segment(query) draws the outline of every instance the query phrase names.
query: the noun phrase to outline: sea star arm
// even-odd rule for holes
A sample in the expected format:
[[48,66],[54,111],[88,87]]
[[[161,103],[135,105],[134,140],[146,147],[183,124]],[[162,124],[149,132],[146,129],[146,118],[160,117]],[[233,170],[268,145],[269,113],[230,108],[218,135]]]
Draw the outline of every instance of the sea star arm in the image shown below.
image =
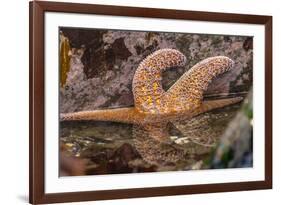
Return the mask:
[[182,66],[185,64],[186,60],[185,56],[180,52],[174,49],[160,49],[147,57],[141,62],[134,75],[132,86],[133,87],[134,101],[135,107],[138,111],[143,112],[155,113],[159,113],[160,108],[162,105],[162,96],[165,92],[161,84],[161,73],[166,69],[170,67]]
[[230,70],[234,63],[230,58],[223,56],[216,56],[203,60],[195,65],[180,77],[180,78],[166,93],[164,98],[167,99],[164,101],[168,102],[166,106],[172,109],[180,111],[183,110],[193,110],[198,107],[202,104],[203,96],[203,92],[205,91],[212,80],[219,75]]
[[121,122],[126,123],[135,123],[142,120],[144,117],[141,113],[137,113],[135,109],[136,108],[117,108],[113,109],[99,110],[87,111],[83,111],[71,113],[64,113],[60,114],[60,120],[63,121],[88,120],[105,121]]
[[237,103],[243,100],[243,97],[235,97],[231,98],[222,99],[214,100],[209,100],[203,101],[201,105],[197,108],[191,112],[193,116],[199,115],[199,114],[210,111],[216,109],[220,108],[233,104]]

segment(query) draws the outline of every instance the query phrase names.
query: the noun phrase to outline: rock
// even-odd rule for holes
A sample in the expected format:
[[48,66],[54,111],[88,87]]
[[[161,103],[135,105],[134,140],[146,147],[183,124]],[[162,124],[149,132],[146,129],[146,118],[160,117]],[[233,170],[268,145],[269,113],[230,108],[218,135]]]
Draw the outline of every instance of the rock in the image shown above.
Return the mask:
[[59,165],[60,168],[59,173],[60,176],[78,176],[85,175],[87,160],[72,156],[68,153],[67,148],[63,145],[61,145],[60,148]]
[[72,56],[72,62],[70,70],[68,73],[68,82],[66,86],[60,89],[60,106],[61,112],[71,112],[81,110],[89,110],[104,107],[125,107],[133,105],[133,96],[131,90],[131,86],[134,73],[140,62],[148,55],[154,51],[163,48],[176,48],[185,54],[187,58],[187,65],[183,68],[178,68],[167,71],[163,73],[163,79],[162,83],[164,88],[168,89],[181,75],[198,62],[208,57],[219,55],[224,55],[229,57],[234,60],[235,64],[234,68],[231,72],[222,75],[217,79],[212,82],[205,94],[210,95],[221,93],[243,93],[248,91],[252,84],[252,37],[234,36],[206,35],[194,34],[146,32],[119,31],[88,29],[61,28],[61,32],[69,39],[70,46],[78,50],[83,47],[83,56]]
[[222,137],[214,155],[210,163],[210,168],[230,168],[253,167],[253,128],[251,123],[252,119],[252,92],[250,92],[244,102],[242,110],[238,112],[233,120],[229,124]]

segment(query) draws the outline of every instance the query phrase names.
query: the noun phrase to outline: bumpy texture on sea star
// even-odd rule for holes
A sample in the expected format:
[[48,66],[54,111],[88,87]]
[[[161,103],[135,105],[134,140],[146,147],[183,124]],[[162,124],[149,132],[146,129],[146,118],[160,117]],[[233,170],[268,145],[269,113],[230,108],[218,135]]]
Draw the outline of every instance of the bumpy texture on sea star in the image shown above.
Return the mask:
[[133,90],[135,106],[130,108],[122,108],[102,110],[86,111],[72,113],[60,114],[61,121],[72,120],[90,120],[111,121],[134,124],[133,129],[133,135],[136,147],[139,152],[146,161],[150,163],[163,164],[177,161],[183,157],[184,152],[171,142],[167,128],[169,122],[177,124],[177,121],[185,119],[191,119],[205,112],[239,102],[243,99],[239,97],[216,100],[203,101],[203,93],[207,88],[210,82],[219,75],[231,69],[234,63],[230,58],[223,56],[219,56],[208,58],[198,63],[181,76],[181,78],[170,88],[166,91],[162,88],[161,81],[161,72],[168,68],[173,68],[186,65],[186,58],[182,53],[174,49],[161,49],[146,57],[140,64],[135,73],[133,81]]

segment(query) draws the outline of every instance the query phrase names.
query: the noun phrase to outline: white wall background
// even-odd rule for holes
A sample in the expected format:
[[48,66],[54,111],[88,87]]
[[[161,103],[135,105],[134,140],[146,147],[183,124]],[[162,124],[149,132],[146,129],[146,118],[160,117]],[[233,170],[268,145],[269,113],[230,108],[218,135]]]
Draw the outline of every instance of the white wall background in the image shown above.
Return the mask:
[[[26,204],[28,192],[28,0],[1,1],[0,24],[1,22],[0,42],[0,126],[0,204]],[[274,104],[273,131],[274,177],[273,190],[254,191],[225,193],[205,194],[165,197],[145,198],[95,202],[73,203],[71,204],[95,204],[99,205],[116,204],[124,205],[129,204],[196,204],[224,204],[233,205],[250,203],[253,204],[278,204],[281,200],[281,165],[279,157],[281,154],[280,144],[281,146],[280,132],[278,129],[279,121],[278,117],[281,113],[281,99],[278,87],[281,86],[279,78],[281,75],[281,60],[280,56],[281,36],[281,7],[278,0],[257,0],[253,1],[247,0],[169,0],[80,0],[71,0],[74,2],[80,2],[102,4],[166,8],[177,9],[210,11],[273,15],[273,58],[274,74],[273,78],[274,94]]]

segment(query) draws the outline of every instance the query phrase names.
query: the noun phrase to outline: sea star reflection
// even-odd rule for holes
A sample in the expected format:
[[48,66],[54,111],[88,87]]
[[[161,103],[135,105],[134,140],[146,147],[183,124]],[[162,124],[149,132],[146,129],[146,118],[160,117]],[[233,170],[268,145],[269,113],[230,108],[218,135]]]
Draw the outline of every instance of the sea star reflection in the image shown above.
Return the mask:
[[[61,121],[78,120],[115,121],[116,122],[129,123],[133,124],[133,134],[136,148],[144,160],[152,164],[163,164],[172,162],[176,162],[184,156],[184,151],[172,142],[168,130],[168,123],[172,123],[176,125],[178,121],[185,120],[192,120],[194,117],[200,119],[201,114],[211,110],[227,106],[242,101],[241,97],[230,98],[215,100],[203,100],[203,93],[207,88],[211,81],[219,75],[230,70],[234,63],[230,58],[223,56],[210,57],[198,63],[181,76],[179,80],[166,91],[162,88],[161,81],[162,80],[161,73],[168,68],[173,68],[186,65],[186,58],[180,51],[173,49],[160,49],[147,57],[140,63],[134,75],[133,81],[134,107],[99,110],[75,112],[73,113],[64,113],[60,115]],[[200,145],[200,135],[192,141]],[[209,142],[206,142],[207,147]]]

